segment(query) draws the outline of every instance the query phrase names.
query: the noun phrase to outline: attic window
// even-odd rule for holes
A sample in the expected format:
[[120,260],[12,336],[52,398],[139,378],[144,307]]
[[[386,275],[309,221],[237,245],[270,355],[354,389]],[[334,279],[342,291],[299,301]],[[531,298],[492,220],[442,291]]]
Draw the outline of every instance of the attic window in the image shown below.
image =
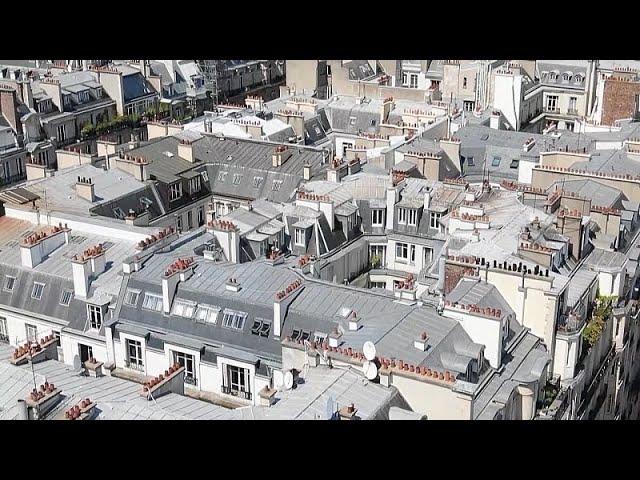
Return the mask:
[[253,178],[253,184],[254,188],[259,188],[261,185],[264,179],[265,178],[257,176]]
[[293,341],[297,341],[300,340],[304,341],[309,339],[311,335],[311,332],[295,328],[294,327],[291,337]]
[[119,219],[123,219],[125,218],[125,214],[123,210],[119,207],[116,207],[112,209],[114,216]]
[[209,180],[207,171],[202,171],[201,174],[202,177],[205,182],[208,182]]
[[514,159],[511,161],[510,168],[514,169],[518,168],[519,164],[519,159]]
[[349,125],[352,126],[354,126],[356,122],[357,118],[352,116],[353,117],[350,117]]
[[274,180],[272,186],[272,191],[279,191],[281,186],[283,182],[282,180]]
[[63,290],[60,300],[60,305],[65,306],[69,306],[71,299],[73,295],[73,291],[69,290]]
[[12,292],[14,290],[16,278],[12,276],[7,275],[5,278],[4,291],[8,292]]
[[481,138],[481,140],[486,141],[489,139],[489,135],[488,134],[484,134]]
[[218,177],[218,181],[220,182],[224,182],[226,178],[226,176],[228,172],[219,172]]
[[124,303],[127,305],[136,307],[140,296],[140,291],[128,289],[125,296]]
[[499,167],[501,162],[501,157],[497,156],[494,156],[492,162],[492,166],[495,167]]
[[146,293],[143,301],[142,308],[148,310],[159,312],[162,310],[163,303],[162,296],[160,295],[150,293]]
[[376,122],[375,118],[374,120],[373,118],[371,121],[371,126],[375,126]]
[[45,286],[45,284],[37,282],[34,282],[32,291],[31,296],[31,298],[38,300],[39,300],[43,297],[42,296]]
[[256,318],[252,326],[251,331],[252,334],[257,336],[268,337],[270,330],[271,326],[271,322],[267,320],[259,318]]
[[314,342],[320,344],[325,342],[327,337],[327,334],[320,332],[315,332],[314,337]]
[[474,159],[474,158],[472,155],[471,157],[467,157],[467,165],[471,167],[474,166],[475,166]]
[[220,310],[219,308],[205,305],[198,305],[195,315],[197,321],[205,323],[216,324],[217,320],[217,315]]
[[196,306],[195,303],[180,299],[176,299],[174,302],[174,306],[172,312],[173,315],[180,316],[186,318],[192,318],[194,314]]
[[230,328],[238,330],[242,330],[247,314],[243,312],[233,311],[234,310],[225,309],[223,319],[223,327]]
[[243,175],[241,174],[234,174],[233,180],[233,184],[235,185],[239,185],[241,182]]

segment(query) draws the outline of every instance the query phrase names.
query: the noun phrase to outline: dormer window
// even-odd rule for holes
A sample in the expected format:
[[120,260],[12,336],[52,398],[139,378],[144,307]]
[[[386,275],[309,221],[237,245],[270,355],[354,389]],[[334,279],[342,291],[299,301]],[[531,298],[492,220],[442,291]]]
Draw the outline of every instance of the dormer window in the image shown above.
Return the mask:
[[127,305],[136,307],[140,296],[140,291],[128,289],[125,296],[124,303]]
[[416,226],[417,224],[417,210],[413,209],[409,209],[408,212],[408,225],[412,226]]
[[197,193],[201,191],[201,176],[197,176],[189,180],[189,185],[190,191],[192,195]]
[[69,290],[63,290],[60,300],[60,305],[65,306],[69,306],[70,304],[71,299],[73,295],[73,291]]
[[431,212],[430,215],[430,227],[434,229],[438,229],[441,227],[440,226],[439,222],[441,217],[441,213],[437,212]]
[[194,314],[196,306],[195,303],[180,299],[175,299],[172,314],[178,316],[186,318],[192,318]]
[[300,246],[304,246],[305,244],[305,233],[304,229],[298,228],[295,229],[294,237],[294,241],[295,245]]
[[9,292],[13,292],[15,285],[16,281],[16,277],[6,275],[5,280],[4,287],[4,291]]
[[143,301],[142,308],[148,310],[159,312],[162,310],[163,304],[162,296],[160,295],[150,293],[146,293]]
[[37,300],[41,300],[42,296],[45,286],[45,284],[38,282],[34,282],[31,295],[31,298]]
[[384,209],[373,209],[372,212],[372,226],[375,227],[382,227],[384,224]]
[[102,326],[103,320],[103,312],[101,306],[93,305],[89,304],[87,307],[89,324],[91,329],[99,330]]
[[223,319],[223,327],[230,328],[238,330],[242,330],[247,314],[243,312],[234,311],[229,309],[225,309]]
[[572,75],[568,73],[564,73],[563,76],[563,81],[564,81],[568,82],[572,80]]
[[182,184],[179,182],[178,182],[171,184],[169,187],[169,199],[170,201],[174,201],[181,198],[182,196]]
[[584,80],[584,78],[583,76],[578,74],[573,78],[575,78],[575,82],[579,84],[582,84]]

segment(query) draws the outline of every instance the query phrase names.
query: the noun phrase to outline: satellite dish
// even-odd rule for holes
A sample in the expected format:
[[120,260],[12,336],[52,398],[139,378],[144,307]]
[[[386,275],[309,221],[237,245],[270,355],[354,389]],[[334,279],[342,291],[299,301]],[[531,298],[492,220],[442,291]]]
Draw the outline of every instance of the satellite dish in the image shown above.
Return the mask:
[[285,389],[289,390],[293,387],[294,379],[292,372],[290,370],[285,373],[284,378],[284,383]]
[[375,363],[371,361],[365,361],[364,363],[363,361],[362,369],[364,374],[368,380],[374,380],[378,375],[378,369]]
[[375,345],[370,341],[368,341],[364,343],[363,348],[363,352],[366,359],[370,361],[374,360],[376,355],[376,350]]
[[77,355],[75,355],[73,359],[73,366],[74,370],[78,370],[82,367],[80,357]]

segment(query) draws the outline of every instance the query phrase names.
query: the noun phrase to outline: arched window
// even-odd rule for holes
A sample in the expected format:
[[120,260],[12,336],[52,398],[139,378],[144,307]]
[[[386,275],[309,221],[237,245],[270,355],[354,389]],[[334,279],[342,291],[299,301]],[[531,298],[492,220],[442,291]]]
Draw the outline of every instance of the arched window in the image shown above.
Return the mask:
[[582,84],[584,80],[584,77],[582,75],[578,74],[575,77],[575,82],[579,84]]

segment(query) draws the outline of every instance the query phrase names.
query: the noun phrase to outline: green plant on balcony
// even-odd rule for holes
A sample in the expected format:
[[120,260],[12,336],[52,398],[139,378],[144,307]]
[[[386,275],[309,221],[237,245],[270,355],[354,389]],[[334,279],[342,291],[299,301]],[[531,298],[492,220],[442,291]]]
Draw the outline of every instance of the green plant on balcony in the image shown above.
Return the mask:
[[593,347],[600,337],[601,335],[607,320],[612,314],[613,303],[617,297],[613,296],[599,296],[596,300],[596,306],[588,323],[583,331],[583,337],[590,347]]
[[381,264],[381,260],[380,256],[376,255],[372,255],[370,259],[370,265],[372,269],[378,268]]
[[550,406],[558,394],[559,388],[555,385],[548,383],[543,387],[543,408],[546,408]]
[[96,127],[90,123],[85,123],[82,128],[81,131],[81,137],[84,141],[84,139],[94,137],[96,134]]

